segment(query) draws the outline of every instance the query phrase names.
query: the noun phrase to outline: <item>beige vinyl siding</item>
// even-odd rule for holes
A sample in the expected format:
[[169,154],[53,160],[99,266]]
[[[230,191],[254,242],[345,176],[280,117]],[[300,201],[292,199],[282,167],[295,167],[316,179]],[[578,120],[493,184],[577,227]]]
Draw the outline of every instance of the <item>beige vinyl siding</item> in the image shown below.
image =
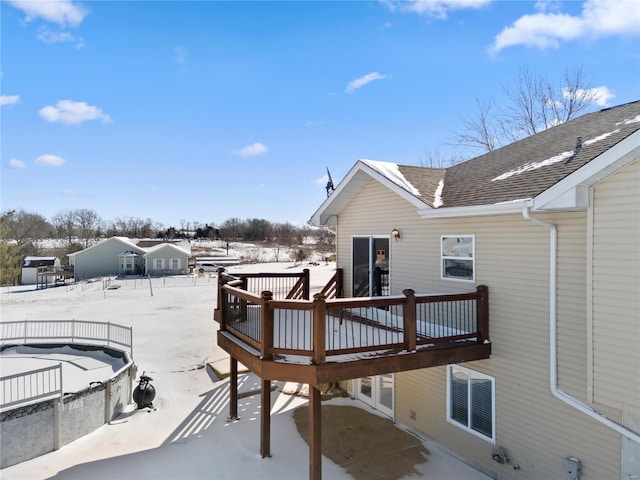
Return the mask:
[[[420,293],[469,291],[482,284],[489,286],[492,359],[462,364],[467,367],[496,378],[496,444],[506,448],[512,460],[512,465],[502,466],[491,460],[491,450],[496,446],[446,422],[446,368],[440,367],[400,373],[395,376],[395,416],[397,421],[420,434],[434,439],[478,467],[506,478],[529,479],[564,478],[564,458],[573,454],[583,461],[583,480],[620,478],[620,440],[618,435],[552,396],[549,384],[549,231],[517,215],[459,219],[419,219],[414,208],[376,182],[371,181],[339,218],[339,263],[345,270],[345,285],[350,285],[350,241],[353,234],[388,233],[395,226],[404,234],[398,242],[391,241],[392,292],[396,294],[409,287]],[[559,380],[561,388],[581,399],[587,399],[586,259],[586,213],[570,213],[539,216],[543,220],[557,224],[559,234],[558,289],[558,320]],[[440,279],[440,235],[475,235],[476,283]],[[410,409],[417,413],[415,421],[409,417]],[[520,464],[520,470],[513,470],[513,464]]]
[[593,400],[640,416],[640,241],[640,160],[635,162],[595,187],[593,197],[593,290],[592,294],[593,316]]
[[415,222],[419,219],[416,208],[377,182],[372,181],[340,215],[338,230],[337,256],[340,267],[344,268],[344,280],[345,296],[351,295],[352,278],[351,274],[352,236],[389,236],[392,228],[398,228],[401,233],[401,240],[390,239],[391,274],[390,279],[392,294],[400,293],[410,285],[401,286],[395,279],[394,272],[408,267],[402,255],[395,256],[403,251],[396,247],[410,242],[415,242],[417,228]]

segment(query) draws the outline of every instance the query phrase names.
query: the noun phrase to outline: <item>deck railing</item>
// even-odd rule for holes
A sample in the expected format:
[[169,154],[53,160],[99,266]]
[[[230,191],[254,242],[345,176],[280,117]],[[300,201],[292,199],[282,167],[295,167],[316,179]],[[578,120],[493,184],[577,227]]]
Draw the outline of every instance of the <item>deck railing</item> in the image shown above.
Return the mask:
[[[232,274],[226,272],[224,268],[218,268],[218,304],[213,318],[220,322],[219,316],[223,310],[223,298],[225,294],[222,287],[228,284],[239,287],[243,291],[259,296],[263,291],[270,291],[273,297],[285,299],[310,299],[310,274],[309,269],[305,269],[301,272],[287,273],[254,273]],[[226,308],[237,309],[232,312],[228,312],[231,316],[238,315],[238,308],[246,309],[250,305],[240,300],[225,303]]]
[[416,295],[412,289],[406,289],[401,296],[326,299],[322,294],[315,294],[313,300],[278,299],[269,291],[264,291],[259,295],[244,290],[241,280],[222,284],[219,299],[221,330],[226,330],[258,351],[263,359],[269,359],[276,355],[309,356],[314,364],[324,363],[327,356],[354,355],[383,350],[414,351],[425,346],[461,341],[483,343],[488,340],[488,288],[480,285],[475,292],[443,295]]

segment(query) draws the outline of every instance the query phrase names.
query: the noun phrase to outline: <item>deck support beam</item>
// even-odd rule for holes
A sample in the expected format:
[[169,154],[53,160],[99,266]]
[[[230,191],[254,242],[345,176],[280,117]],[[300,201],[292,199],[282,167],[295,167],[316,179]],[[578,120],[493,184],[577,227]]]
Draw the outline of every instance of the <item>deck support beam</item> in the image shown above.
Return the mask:
[[321,392],[315,386],[309,385],[309,414],[308,418],[309,426],[309,464],[310,468],[309,475],[310,480],[322,480],[322,451],[321,418]]
[[271,457],[270,450],[270,423],[271,413],[270,415],[271,407],[271,382],[268,380],[261,380],[261,428],[260,447],[260,451],[262,458]]
[[228,421],[238,420],[239,419],[237,411],[238,403],[238,361],[232,357],[230,357],[230,370],[229,383],[230,395],[229,414]]

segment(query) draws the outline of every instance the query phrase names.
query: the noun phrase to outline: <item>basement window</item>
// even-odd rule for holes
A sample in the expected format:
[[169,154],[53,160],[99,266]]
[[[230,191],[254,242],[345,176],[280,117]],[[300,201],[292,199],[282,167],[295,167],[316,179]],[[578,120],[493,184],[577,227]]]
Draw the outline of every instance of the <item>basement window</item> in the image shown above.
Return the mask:
[[447,365],[447,421],[479,437],[489,441],[495,444],[495,378],[457,365]]
[[475,281],[475,237],[471,235],[460,236],[444,235],[441,238],[441,278],[458,280],[471,281]]

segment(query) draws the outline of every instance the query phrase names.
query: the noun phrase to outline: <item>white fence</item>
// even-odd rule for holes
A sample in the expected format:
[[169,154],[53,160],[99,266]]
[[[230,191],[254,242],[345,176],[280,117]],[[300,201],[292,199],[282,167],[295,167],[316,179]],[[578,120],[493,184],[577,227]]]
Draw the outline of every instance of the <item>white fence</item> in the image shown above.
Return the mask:
[[32,403],[37,400],[54,398],[58,397],[62,398],[63,393],[62,384],[62,369],[61,364],[27,372],[7,376],[0,378],[0,409],[6,409],[24,403]]
[[132,356],[133,352],[132,328],[111,323],[76,320],[26,320],[20,321],[0,322],[0,340],[1,344],[26,343],[34,341],[41,343],[69,342],[74,343],[80,341],[100,345],[124,347]]
[[[65,342],[72,343],[81,342],[95,345],[123,347],[133,358],[132,328],[110,323],[75,320],[26,320],[18,321],[0,322],[0,344],[54,343]],[[62,396],[62,372],[61,365],[50,367],[12,375],[0,378],[0,411],[19,404],[30,403],[38,399],[54,397],[58,395]]]

